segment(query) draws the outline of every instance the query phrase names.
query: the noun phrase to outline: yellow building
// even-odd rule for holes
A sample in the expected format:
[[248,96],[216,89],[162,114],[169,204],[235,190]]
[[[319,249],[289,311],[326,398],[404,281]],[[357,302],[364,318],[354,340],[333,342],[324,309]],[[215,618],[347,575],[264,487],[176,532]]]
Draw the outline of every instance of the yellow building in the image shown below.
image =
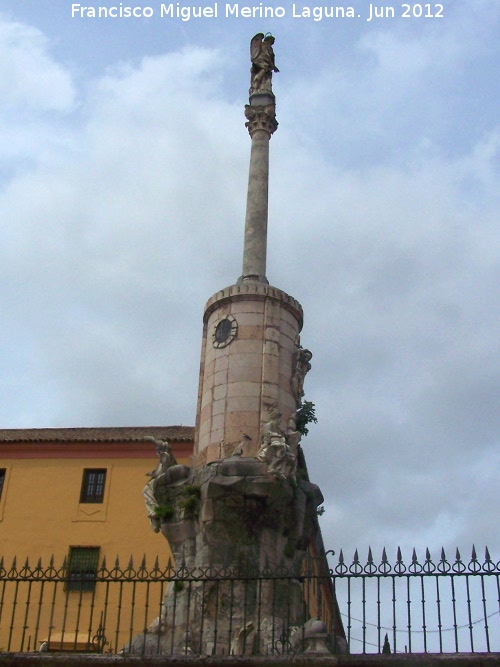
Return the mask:
[[[135,570],[139,568],[144,558],[149,569],[153,568],[157,556],[161,566],[165,568],[171,555],[167,541],[153,532],[149,524],[141,492],[148,479],[146,473],[157,465],[155,444],[148,438],[167,439],[178,462],[187,464],[192,453],[194,428],[181,426],[168,427],[33,429],[0,430],[0,554],[3,558],[3,574],[11,573],[11,580],[0,594],[0,649],[31,650],[50,638],[51,648],[70,648],[84,650],[102,624],[101,614],[105,614],[107,628],[113,627],[113,650],[126,640],[125,633],[117,634],[115,614],[120,595],[136,595],[133,601],[143,615],[146,587],[123,588],[92,582],[92,577],[104,561],[110,571],[119,555],[121,571],[128,569],[130,556]],[[52,558],[57,575],[70,578],[64,584],[47,581],[37,587],[22,580],[28,572],[32,573],[41,558],[41,572],[48,569]],[[132,631],[141,631],[146,620],[135,618]],[[149,609],[149,622],[158,615],[157,609]],[[131,620],[127,618],[127,630],[131,631]],[[51,595],[57,598],[51,609]],[[66,558],[66,570],[61,569]]]

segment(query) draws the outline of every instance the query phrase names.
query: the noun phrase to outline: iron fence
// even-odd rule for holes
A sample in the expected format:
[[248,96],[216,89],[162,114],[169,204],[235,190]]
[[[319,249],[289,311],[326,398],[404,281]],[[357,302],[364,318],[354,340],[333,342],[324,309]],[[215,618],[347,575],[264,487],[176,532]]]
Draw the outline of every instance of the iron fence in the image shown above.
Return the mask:
[[67,560],[58,567],[52,559],[48,565],[0,561],[0,651],[31,651],[36,650],[124,653],[265,654],[300,652],[308,645],[309,637],[306,621],[311,618],[322,618],[329,650],[355,653],[412,652],[448,653],[500,651],[500,562],[493,561],[487,549],[483,560],[479,560],[474,548],[470,560],[463,561],[458,551],[450,562],[443,551],[435,562],[428,551],[421,562],[414,551],[407,565],[399,549],[392,565],[384,549],[379,563],[370,549],[365,563],[356,552],[351,563],[346,561],[342,550],[331,568],[325,559],[308,558],[300,574],[281,566],[275,570],[249,567],[233,569],[200,568],[194,571],[168,564],[162,568],[157,561],[149,568],[144,560],[136,567],[132,559],[123,567],[118,558],[110,568],[104,559],[98,566],[71,571]]
[[338,561],[331,570],[335,591],[343,619],[349,651],[353,653],[387,652],[434,653],[495,652],[500,650],[500,561],[495,563],[486,547],[484,560],[479,560],[474,546],[469,560],[463,560],[457,548],[454,560],[449,561],[443,548],[435,561],[427,548],[423,561],[419,560],[414,549],[409,563],[405,563],[400,548],[397,552],[395,561],[390,564],[385,548],[378,563],[369,548],[366,562],[362,562],[357,550],[351,563],[346,562],[343,552],[339,554]]
[[162,568],[157,559],[152,568],[148,568],[145,559],[136,567],[132,558],[124,568],[117,558],[113,567],[108,567],[106,560],[92,570],[92,560],[85,565],[79,560],[77,569],[71,569],[71,557],[58,567],[52,558],[47,568],[39,561],[32,566],[27,559],[21,567],[15,558],[9,568],[0,560],[0,651],[27,652],[37,650],[56,652],[83,652],[149,654],[282,654],[303,650],[306,644],[304,625],[310,617],[323,617],[331,648],[335,651],[336,621],[338,617],[333,607],[333,586],[330,577],[294,572],[283,566],[274,571],[269,568],[199,568],[191,571],[184,567],[175,568],[171,562]]

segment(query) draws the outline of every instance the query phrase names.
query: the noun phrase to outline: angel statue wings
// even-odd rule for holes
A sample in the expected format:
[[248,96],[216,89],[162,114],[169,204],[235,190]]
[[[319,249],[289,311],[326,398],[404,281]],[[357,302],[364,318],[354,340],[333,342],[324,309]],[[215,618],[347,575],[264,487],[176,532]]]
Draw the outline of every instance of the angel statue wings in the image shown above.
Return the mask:
[[275,38],[270,34],[258,33],[252,38],[250,46],[251,62],[252,62],[251,73],[250,95],[254,93],[263,92],[272,92],[272,72],[280,72],[275,65],[275,58],[273,48]]

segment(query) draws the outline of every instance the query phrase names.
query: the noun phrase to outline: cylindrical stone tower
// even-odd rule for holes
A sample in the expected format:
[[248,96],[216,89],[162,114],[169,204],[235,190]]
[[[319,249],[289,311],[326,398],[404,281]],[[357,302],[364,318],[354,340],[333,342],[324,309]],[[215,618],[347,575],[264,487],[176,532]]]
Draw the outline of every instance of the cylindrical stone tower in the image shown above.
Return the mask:
[[[238,453],[244,456],[256,456],[260,448],[263,424],[269,422],[271,412],[280,414],[278,420],[281,431],[294,430],[293,418],[302,396],[303,377],[309,367],[308,358],[305,362],[298,337],[304,320],[300,303],[284,292],[269,285],[266,275],[269,163],[269,141],[278,126],[275,113],[275,98],[271,88],[271,72],[276,71],[272,49],[273,38],[268,37],[262,41],[252,40],[252,78],[249,103],[245,108],[246,124],[252,141],[248,185],[242,275],[235,284],[220,291],[210,298],[205,307],[196,428],[194,466],[200,466]],[[267,77],[262,76],[265,64]],[[265,60],[261,58],[263,49]]]
[[269,412],[275,408],[282,416],[281,429],[286,430],[287,423],[297,408],[297,401],[293,391],[292,379],[296,362],[298,337],[302,326],[302,310],[299,303],[281,290],[259,282],[246,281],[220,291],[209,300],[205,309],[198,403],[195,449],[196,456],[195,465],[202,465],[231,455],[237,451],[241,443],[243,456],[256,456],[260,447],[262,424],[269,421]]

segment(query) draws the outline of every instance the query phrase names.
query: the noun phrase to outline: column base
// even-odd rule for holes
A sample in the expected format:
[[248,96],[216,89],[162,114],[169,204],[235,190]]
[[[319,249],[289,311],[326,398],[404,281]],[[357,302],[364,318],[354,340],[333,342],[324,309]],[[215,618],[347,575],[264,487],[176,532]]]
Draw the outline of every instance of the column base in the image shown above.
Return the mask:
[[247,275],[243,275],[238,278],[236,284],[239,285],[245,282],[255,282],[263,284],[269,285],[269,282],[265,275],[249,274]]

